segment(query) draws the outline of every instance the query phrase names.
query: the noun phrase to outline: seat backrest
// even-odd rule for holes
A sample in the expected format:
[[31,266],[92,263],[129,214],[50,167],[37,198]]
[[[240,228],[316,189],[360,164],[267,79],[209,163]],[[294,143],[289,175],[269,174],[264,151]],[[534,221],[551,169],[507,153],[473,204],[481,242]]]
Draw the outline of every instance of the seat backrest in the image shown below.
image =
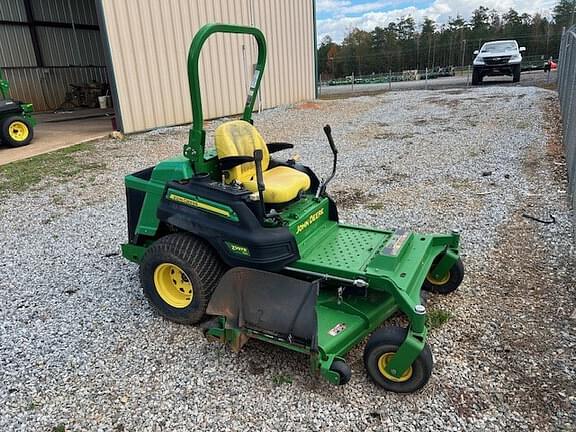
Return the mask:
[[[243,120],[235,120],[224,123],[217,128],[215,132],[215,145],[219,159],[234,156],[253,156],[255,149],[261,149],[263,153],[262,170],[267,171],[269,163],[269,153],[266,145],[262,137],[255,127],[249,123]],[[251,177],[255,176],[256,172],[254,162],[249,162],[233,168],[228,171],[228,175],[225,181],[228,183],[234,180],[242,181]]]

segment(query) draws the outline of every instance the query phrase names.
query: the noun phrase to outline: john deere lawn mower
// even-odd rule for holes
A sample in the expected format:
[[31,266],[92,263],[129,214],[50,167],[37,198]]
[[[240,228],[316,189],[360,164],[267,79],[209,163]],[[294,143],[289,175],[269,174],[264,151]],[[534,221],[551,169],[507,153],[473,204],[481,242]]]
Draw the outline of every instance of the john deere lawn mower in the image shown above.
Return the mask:
[[[312,370],[334,384],[345,384],[351,378],[351,370],[346,361],[346,354],[369,335],[364,352],[365,368],[375,383],[390,391],[413,392],[425,385],[432,372],[432,354],[427,344],[426,311],[420,300],[421,290],[447,294],[456,289],[463,279],[463,267],[459,255],[459,236],[457,232],[435,235],[419,234],[400,229],[385,231],[339,223],[337,206],[327,193],[328,184],[335,174],[338,152],[328,125],[324,129],[334,158],[331,175],[321,182],[311,169],[291,159],[284,161],[270,156],[279,151],[293,148],[293,144],[282,142],[266,143],[251,120],[253,107],[265,68],[266,46],[264,35],[257,28],[212,23],[203,27],[194,37],[189,52],[188,67],[193,123],[183,154],[126,177],[129,242],[122,245],[123,256],[140,265],[140,278],[144,293],[153,307],[166,319],[187,324],[201,323],[208,339],[222,341],[238,351],[249,339],[256,339],[309,355]],[[215,130],[215,150],[207,150],[199,84],[198,62],[202,46],[211,35],[218,32],[252,35],[258,43],[258,59],[241,120],[226,121]],[[397,312],[403,313],[409,323],[406,328],[388,326],[381,328],[382,323]]]
[[4,77],[0,68],[0,141],[10,147],[20,147],[29,144],[33,138],[34,133],[33,128],[37,122],[32,115],[33,109],[32,104],[15,101],[9,98],[9,83]]

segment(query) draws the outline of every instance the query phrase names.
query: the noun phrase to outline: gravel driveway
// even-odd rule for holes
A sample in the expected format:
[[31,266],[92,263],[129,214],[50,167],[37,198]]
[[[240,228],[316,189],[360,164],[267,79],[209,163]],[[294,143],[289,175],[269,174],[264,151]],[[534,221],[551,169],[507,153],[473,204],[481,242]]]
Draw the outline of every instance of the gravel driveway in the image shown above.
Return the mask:
[[[565,168],[557,135],[555,106],[556,93],[532,87],[488,87],[469,90],[411,91],[344,100],[317,102],[263,112],[255,120],[266,139],[294,141],[303,160],[325,176],[329,171],[331,158],[321,127],[330,122],[340,151],[339,172],[331,186],[345,222],[390,227],[408,227],[426,232],[461,229],[466,276],[462,287],[450,296],[431,296],[427,308],[442,319],[434,326],[430,341],[436,365],[430,383],[418,394],[400,395],[381,392],[364,374],[360,346],[347,356],[354,374],[348,386],[335,387],[309,375],[306,357],[253,341],[239,354],[205,341],[199,329],[170,323],[153,313],[142,295],[135,266],[118,255],[118,245],[126,239],[123,176],[181,151],[187,128],[164,129],[129,137],[123,141],[107,140],[53,157],[59,171],[41,164],[30,186],[19,183],[17,193],[0,189],[0,431],[33,431],[347,430],[478,430],[574,430],[576,426],[576,312],[573,226],[567,205]],[[547,221],[552,212],[557,223],[543,224],[521,215],[527,214]]]

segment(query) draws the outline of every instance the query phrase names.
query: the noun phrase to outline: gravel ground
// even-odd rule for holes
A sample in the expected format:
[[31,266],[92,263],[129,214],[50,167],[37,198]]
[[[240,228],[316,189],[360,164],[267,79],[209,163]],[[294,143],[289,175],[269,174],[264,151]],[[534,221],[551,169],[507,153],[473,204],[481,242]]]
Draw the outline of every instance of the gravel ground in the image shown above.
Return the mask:
[[[463,257],[467,272],[462,288],[447,297],[432,296],[428,310],[449,311],[452,319],[432,331],[430,341],[436,364],[430,383],[419,394],[399,395],[379,391],[364,374],[360,346],[347,356],[354,373],[350,384],[337,388],[308,375],[306,357],[253,341],[238,355],[217,344],[206,342],[198,328],[172,324],[155,315],[142,296],[135,265],[115,254],[126,237],[123,176],[179,152],[186,137],[186,128],[163,129],[130,137],[122,141],[106,140],[70,156],[87,168],[65,179],[47,177],[24,191],[4,194],[0,202],[0,296],[0,430],[53,431],[324,430],[455,430],[574,430],[576,426],[576,337],[574,237],[566,196],[565,166],[557,140],[556,94],[533,87],[487,87],[470,90],[413,91],[335,101],[323,101],[265,111],[255,119],[266,139],[294,141],[304,161],[326,176],[332,161],[320,127],[330,122],[340,151],[338,174],[331,187],[345,222],[386,227],[408,227],[427,232],[460,228],[463,238]],[[557,223],[545,225],[521,216],[525,213],[545,219],[553,212]]]

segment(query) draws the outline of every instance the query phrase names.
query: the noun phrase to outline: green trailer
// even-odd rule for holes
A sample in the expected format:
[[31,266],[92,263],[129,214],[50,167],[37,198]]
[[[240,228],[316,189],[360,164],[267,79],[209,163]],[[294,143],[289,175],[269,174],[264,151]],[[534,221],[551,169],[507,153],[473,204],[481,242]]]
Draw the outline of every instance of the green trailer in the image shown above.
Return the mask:
[[33,116],[33,105],[29,103],[24,103],[10,99],[9,94],[9,82],[4,79],[1,68],[0,71],[0,141],[10,147],[19,147],[27,145],[32,141],[34,133],[33,127],[37,124]]
[[[425,385],[432,373],[432,354],[427,343],[426,310],[421,303],[421,290],[448,294],[462,283],[464,272],[459,255],[459,234],[455,231],[445,234],[420,234],[401,229],[381,230],[339,223],[337,206],[326,190],[336,171],[338,153],[329,125],[324,128],[333,156],[332,174],[325,180],[320,180],[310,168],[292,159],[284,160],[272,157],[275,152],[292,148],[292,144],[284,142],[266,143],[253,124],[252,112],[266,64],[266,41],[261,31],[256,28],[222,24],[205,25],[195,36],[189,51],[188,68],[193,124],[182,155],[164,161],[126,177],[128,225],[128,242],[122,245],[123,256],[139,265],[142,288],[151,305],[164,317],[175,322],[201,325],[207,338],[225,343],[238,351],[249,339],[256,339],[309,355],[312,370],[334,384],[345,384],[352,376],[346,360],[347,353],[369,336],[363,356],[366,370],[377,385],[394,392],[413,392]],[[241,119],[223,123],[215,132],[215,150],[207,150],[199,83],[198,61],[203,44],[213,33],[253,35],[258,45],[258,58]],[[390,317],[399,312],[407,318],[408,327],[381,326]]]

